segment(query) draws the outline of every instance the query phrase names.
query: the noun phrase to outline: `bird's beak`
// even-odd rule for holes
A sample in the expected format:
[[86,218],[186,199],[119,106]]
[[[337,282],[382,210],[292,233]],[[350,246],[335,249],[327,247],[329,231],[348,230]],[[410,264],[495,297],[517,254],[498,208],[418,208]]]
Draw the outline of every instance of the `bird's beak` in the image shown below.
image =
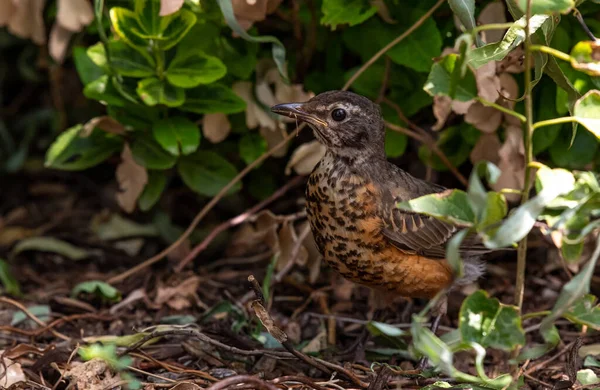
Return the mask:
[[303,110],[303,103],[286,103],[284,104],[279,104],[271,107],[271,111],[280,115],[302,120],[310,123],[319,125],[323,126],[327,126],[327,122],[320,119],[314,115],[310,114]]

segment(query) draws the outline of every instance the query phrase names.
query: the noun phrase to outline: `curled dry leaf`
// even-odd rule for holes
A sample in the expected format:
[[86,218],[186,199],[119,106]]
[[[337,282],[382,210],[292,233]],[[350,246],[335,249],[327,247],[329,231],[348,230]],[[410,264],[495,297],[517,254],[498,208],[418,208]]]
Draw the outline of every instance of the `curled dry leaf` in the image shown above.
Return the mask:
[[213,143],[217,143],[221,142],[226,139],[229,134],[231,130],[231,124],[226,114],[220,113],[214,113],[212,114],[206,114],[203,119],[203,129],[202,127],[203,134],[209,141]]
[[[498,181],[490,186],[495,190],[499,191],[504,188],[522,190],[524,186],[525,160],[524,153],[524,147],[521,127],[512,126],[506,127],[506,140],[498,152],[500,159],[498,166],[501,171]],[[506,194],[507,199],[511,201],[516,201],[521,197],[517,194]]]
[[91,23],[94,19],[94,15],[90,0],[58,0],[58,8],[56,18],[56,22],[66,29],[72,32],[78,32]]
[[265,127],[274,130],[277,128],[276,121],[267,114],[257,103],[254,99],[252,91],[252,83],[243,81],[234,83],[232,87],[233,91],[242,99],[246,102],[246,110],[245,114],[246,120],[246,124],[249,129],[253,129],[259,127]]
[[432,128],[434,131],[438,131],[442,129],[448,117],[452,111],[452,101],[450,97],[442,95],[436,95],[433,99],[433,113],[436,119],[436,122]]
[[[7,357],[2,358],[2,364],[0,364],[0,387],[8,389],[10,387],[14,384],[21,382],[25,382],[26,378],[20,363],[15,362]],[[0,356],[5,352],[0,350]]]
[[520,46],[511,52],[502,60],[497,62],[497,72],[500,73],[506,72],[509,73],[522,73],[524,70],[524,49]]
[[176,12],[183,6],[185,0],[161,0],[160,4],[160,8],[159,15],[162,16],[166,16]]
[[59,63],[63,62],[71,37],[73,33],[67,29],[57,23],[55,23],[52,27],[50,34],[49,43],[49,53],[54,60]]
[[282,0],[232,0],[232,5],[234,13],[238,22],[244,29],[248,29],[256,22],[264,20],[268,14],[273,13],[277,8],[281,4]]
[[165,304],[175,310],[181,310],[192,306],[192,302],[196,300],[196,293],[202,280],[197,276],[192,276],[173,287],[158,287],[155,299],[155,304],[160,307]]
[[502,145],[499,138],[497,133],[485,134],[484,132],[480,137],[472,150],[470,154],[470,160],[474,165],[481,161],[488,161],[498,165],[500,158],[498,153]]
[[491,133],[496,131],[500,125],[503,117],[502,112],[492,107],[487,107],[478,102],[471,105],[464,118],[465,122],[472,124],[476,128],[485,133]]
[[[46,43],[46,35],[43,17],[43,12],[45,4],[45,0],[1,0],[0,5],[0,27],[6,25],[10,33],[24,39],[30,39],[35,43],[39,45]],[[11,2],[11,6],[6,4]]]
[[327,348],[327,333],[325,329],[322,329],[301,351],[304,353],[315,353]]
[[298,175],[307,175],[311,173],[315,166],[325,154],[327,148],[318,141],[314,140],[315,141],[308,142],[301,145],[296,149],[294,151],[285,169],[285,172],[288,176],[293,168]]
[[495,61],[492,61],[478,68],[475,73],[476,82],[477,82],[478,95],[487,101],[494,102],[499,98],[500,80],[496,73],[496,66]]
[[[494,1],[485,6],[481,11],[478,17],[478,24],[482,25],[500,23],[506,23],[505,5],[500,1]],[[505,30],[499,30],[496,29],[492,30],[487,30],[482,32],[482,40],[487,43],[492,43],[500,41],[503,37],[505,33]]]
[[266,309],[262,305],[259,301],[255,300],[256,301],[252,301],[251,306],[255,313],[258,318],[262,324],[267,330],[278,342],[282,344],[288,340],[287,334],[277,326],[272,318]]
[[264,244],[275,253],[278,249],[278,240],[277,231],[279,224],[279,220],[270,210],[263,210],[254,217],[254,223],[248,222],[243,224],[233,235],[228,246],[225,251],[227,256],[235,257],[239,257],[258,253],[261,249],[261,244]]
[[93,390],[100,390],[113,387],[116,378],[112,374],[107,364],[103,359],[96,358],[82,363],[74,362],[71,367],[64,373],[64,377],[70,380],[73,388]]
[[306,265],[308,257],[308,253],[302,242],[299,242],[297,235],[292,222],[288,221],[285,221],[278,234],[279,242],[279,255],[276,268],[279,271],[283,269],[291,262],[295,263],[302,266]]
[[116,196],[117,201],[121,208],[128,213],[130,213],[134,211],[138,199],[148,181],[148,175],[146,169],[137,163],[134,159],[131,151],[128,145],[126,144],[123,149],[121,156],[122,160],[116,170],[116,177],[119,184],[120,191]]
[[80,134],[81,137],[86,137],[90,135],[95,128],[100,129],[109,133],[116,134],[120,135],[125,134],[125,127],[113,118],[109,116],[101,116],[90,119],[84,126],[83,130]]

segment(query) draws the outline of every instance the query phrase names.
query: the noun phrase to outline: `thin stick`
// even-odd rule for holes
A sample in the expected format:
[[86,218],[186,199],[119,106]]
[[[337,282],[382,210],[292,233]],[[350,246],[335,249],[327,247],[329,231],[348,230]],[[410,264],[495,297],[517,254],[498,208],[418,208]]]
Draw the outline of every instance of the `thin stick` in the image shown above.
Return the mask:
[[[189,237],[199,223],[208,213],[227,193],[230,189],[251,171],[275,152],[284,146],[296,136],[297,132],[293,131],[286,136],[282,141],[248,165],[212,198],[196,216],[185,231],[176,241],[156,255],[122,273],[107,280],[109,284],[119,283],[134,274],[154,264],[162,259]],[[304,127],[304,123],[298,127],[298,132]]]
[[[22,311],[28,317],[41,327],[46,328],[47,324],[41,320],[27,309],[24,305],[16,301],[6,297],[0,297],[0,301],[11,305],[16,307]],[[56,337],[63,339],[61,340],[70,341],[71,338],[59,332],[52,329],[49,329],[52,334]]]
[[356,79],[382,56],[388,51],[408,36],[425,22],[446,0],[438,0],[436,4],[423,15],[410,27],[402,34],[393,40],[380,50],[364,64],[359,69],[358,71],[351,76],[344,86],[342,90],[347,90],[356,80]]

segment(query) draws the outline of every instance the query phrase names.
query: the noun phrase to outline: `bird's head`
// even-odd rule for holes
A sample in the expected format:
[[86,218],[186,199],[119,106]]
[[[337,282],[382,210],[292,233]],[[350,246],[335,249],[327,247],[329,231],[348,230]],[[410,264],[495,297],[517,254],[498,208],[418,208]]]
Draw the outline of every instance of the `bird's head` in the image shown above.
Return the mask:
[[379,106],[367,98],[348,91],[329,91],[318,95],[304,103],[288,103],[275,105],[271,108],[273,112],[306,122],[313,130],[317,138],[333,153],[345,157],[366,159],[376,157],[385,157],[384,144],[385,133],[383,120]]

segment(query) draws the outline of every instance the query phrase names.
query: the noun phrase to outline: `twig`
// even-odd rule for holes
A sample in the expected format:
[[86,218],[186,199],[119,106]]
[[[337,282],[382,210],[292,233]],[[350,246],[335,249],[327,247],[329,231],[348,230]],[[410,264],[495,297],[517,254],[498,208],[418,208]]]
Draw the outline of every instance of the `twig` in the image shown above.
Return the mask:
[[264,381],[254,376],[246,375],[237,375],[235,376],[229,377],[210,386],[205,390],[222,390],[227,388],[231,386],[237,385],[243,383],[248,383],[256,386],[256,389],[265,390],[279,390],[276,386],[270,383]]
[[390,75],[391,65],[391,61],[389,57],[385,57],[385,67],[382,81],[378,96],[375,102],[380,103],[385,97],[385,92],[387,89],[389,81]]
[[[187,239],[201,221],[227,193],[232,187],[256,167],[278,150],[284,146],[292,139],[296,136],[297,132],[294,131],[289,134],[279,143],[248,165],[224,187],[214,196],[194,218],[188,227],[180,237],[168,247],[156,255],[122,273],[107,280],[108,283],[113,284],[118,283],[141,270],[150,266],[159,261],[176,248]],[[298,128],[298,133],[305,125],[303,122]]]
[[295,349],[289,340],[287,334],[273,324],[274,322],[264,307],[267,305],[260,285],[254,276],[250,275],[248,279],[255,294],[257,299],[254,303],[253,307],[257,315],[267,330],[275,339],[281,343],[283,347],[300,360],[321,371],[329,375],[334,371],[344,375],[354,383],[361,387],[365,388],[369,385],[364,383],[353,374],[339,365],[329,363],[319,359],[311,357]]
[[294,265],[301,248],[303,242],[310,232],[310,226],[311,225],[307,224],[304,230],[299,234],[290,254],[290,258],[288,262],[275,276],[273,282],[280,282],[283,278],[289,271]]
[[326,388],[316,383],[311,379],[307,377],[301,376],[295,376],[289,375],[291,376],[285,376],[277,378],[271,381],[274,384],[278,384],[286,382],[298,382],[310,387],[316,390],[327,390]]
[[386,366],[385,365],[381,367],[381,368],[374,381],[369,384],[368,390],[380,390],[384,388],[387,384],[388,380],[392,373],[390,369]]
[[[11,305],[16,307],[22,311],[28,317],[40,326],[45,328],[47,324],[41,320],[27,309],[24,305],[16,301],[6,297],[0,297],[0,301]],[[66,341],[71,341],[71,338],[57,331],[50,329],[50,331],[54,336]]]
[[303,181],[304,177],[302,176],[296,176],[266,199],[260,202],[245,212],[222,223],[212,230],[208,236],[199,244],[184,258],[180,262],[175,268],[175,272],[179,272],[190,262],[209,246],[212,241],[221,233],[232,227],[236,226],[242,223],[275,200],[284,195],[289,190]]
[[436,4],[434,5],[423,15],[410,27],[403,33],[399,36],[393,40],[380,50],[364,64],[359,69],[358,71],[354,73],[346,83],[343,88],[343,90],[347,90],[362,73],[379,59],[383,55],[389,50],[408,36],[425,22],[446,0],[438,0]]

